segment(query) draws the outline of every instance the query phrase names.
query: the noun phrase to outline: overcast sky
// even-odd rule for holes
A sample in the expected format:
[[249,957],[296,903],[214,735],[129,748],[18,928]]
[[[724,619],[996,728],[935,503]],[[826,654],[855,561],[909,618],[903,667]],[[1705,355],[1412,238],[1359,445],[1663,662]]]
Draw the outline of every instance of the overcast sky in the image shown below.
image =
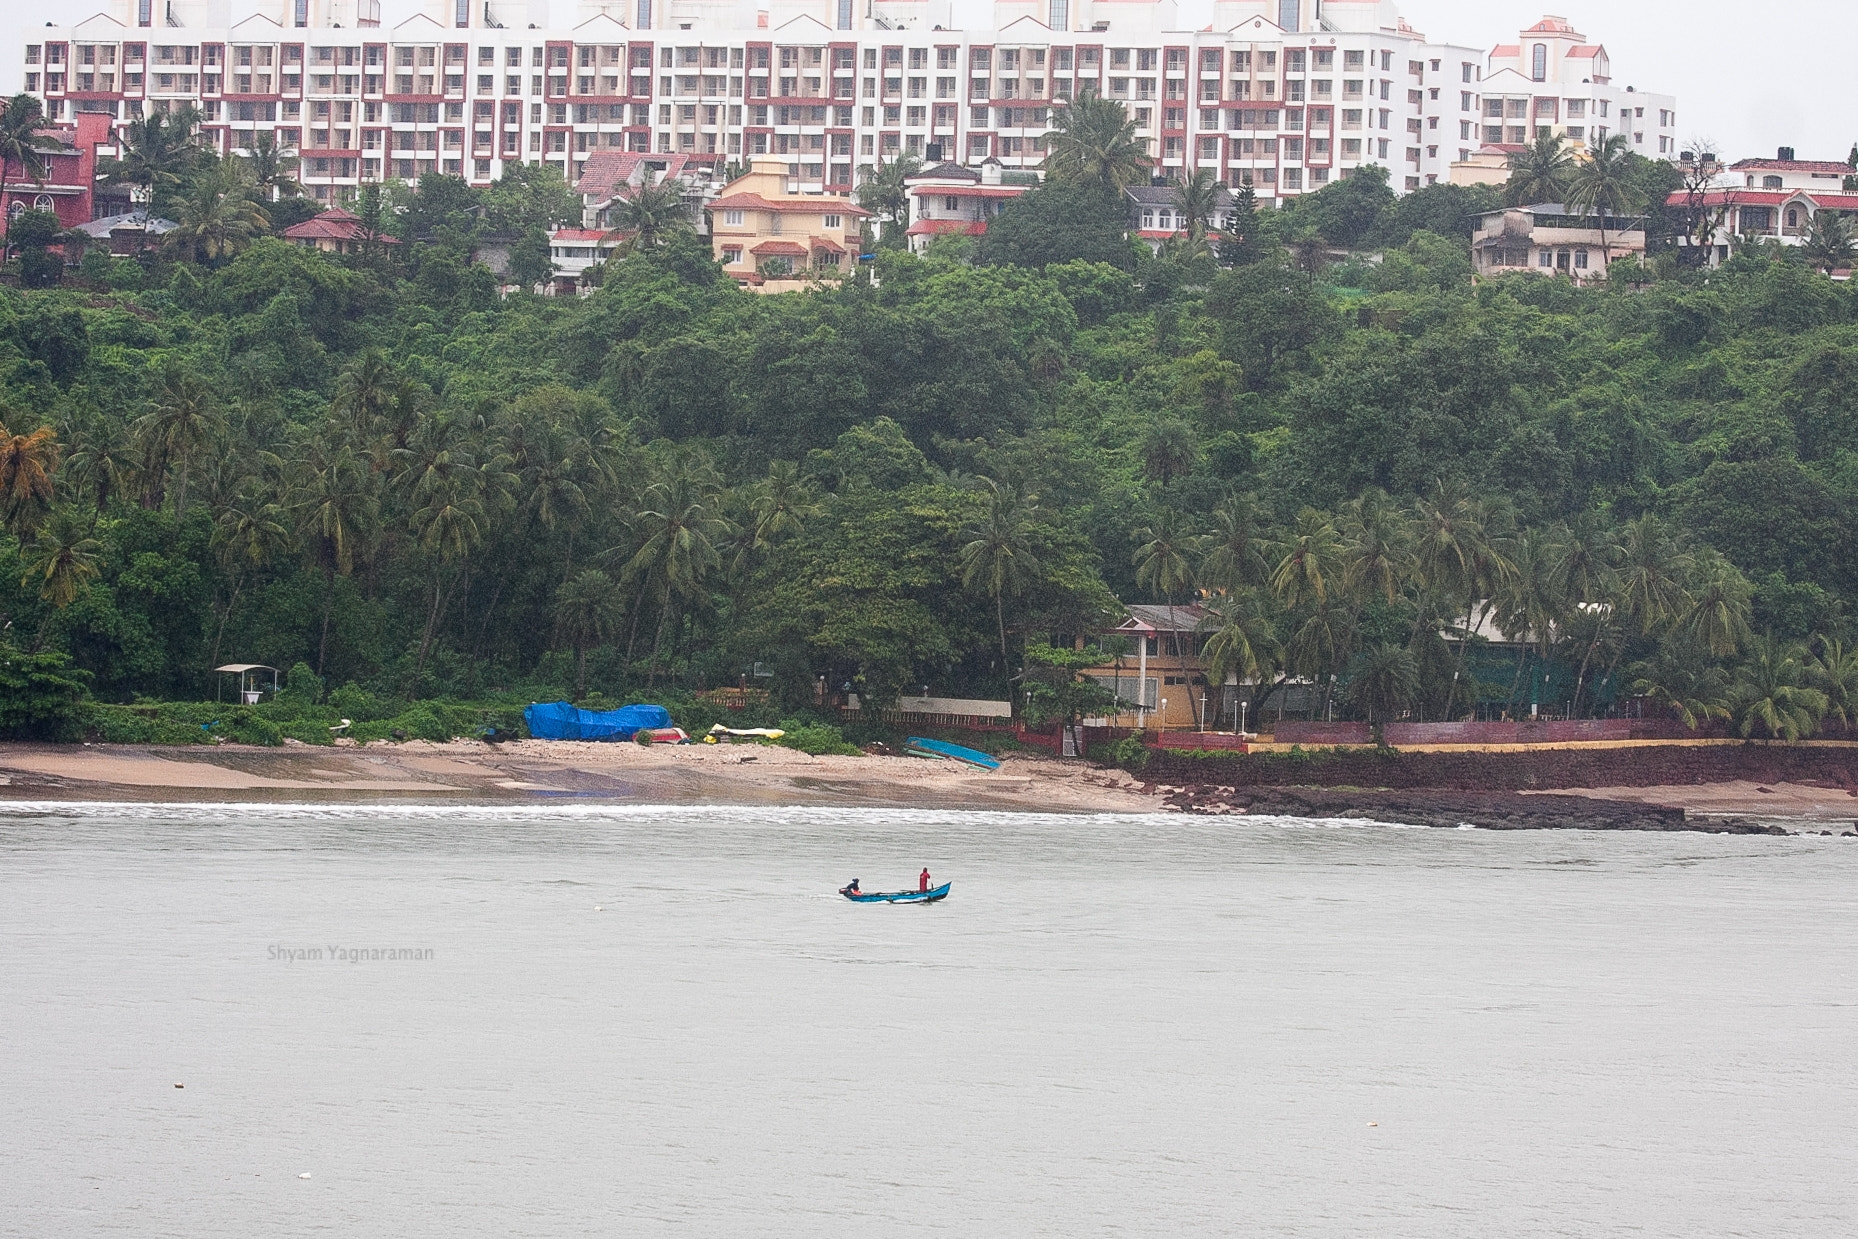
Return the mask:
[[[1772,154],[1777,145],[1795,145],[1801,158],[1843,159],[1858,136],[1858,115],[1849,60],[1858,43],[1858,5],[1849,0],[1797,0],[1772,14],[1725,0],[1545,0],[1589,38],[1608,46],[1617,81],[1678,96],[1680,142],[1709,138],[1725,156]],[[1514,37],[1548,10],[1520,0],[1397,0],[1409,23],[1433,38],[1483,49]],[[41,26],[51,13],[76,21],[103,7],[96,0],[0,0],[0,89],[10,93],[21,86],[21,47],[26,26]],[[988,0],[955,0],[958,18],[971,29],[985,24],[992,9]],[[1183,26],[1204,26],[1211,20],[1211,0],[1183,0]],[[559,25],[571,23],[576,0],[552,0]],[[387,0],[388,21],[415,8],[411,0]],[[231,0],[240,14],[255,8],[249,0]]]

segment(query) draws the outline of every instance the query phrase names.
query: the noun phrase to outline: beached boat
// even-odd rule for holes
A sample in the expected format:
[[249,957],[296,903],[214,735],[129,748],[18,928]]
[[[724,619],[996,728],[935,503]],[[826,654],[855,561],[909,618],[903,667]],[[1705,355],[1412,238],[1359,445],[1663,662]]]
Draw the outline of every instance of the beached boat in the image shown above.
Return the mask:
[[984,752],[943,741],[913,736],[907,739],[907,748],[912,755],[945,758],[961,761],[991,771],[999,769],[1000,762]]
[[840,893],[853,902],[868,903],[932,903],[945,899],[948,895],[953,882],[945,882],[926,891],[914,890],[891,892],[854,893],[848,888],[841,888]]

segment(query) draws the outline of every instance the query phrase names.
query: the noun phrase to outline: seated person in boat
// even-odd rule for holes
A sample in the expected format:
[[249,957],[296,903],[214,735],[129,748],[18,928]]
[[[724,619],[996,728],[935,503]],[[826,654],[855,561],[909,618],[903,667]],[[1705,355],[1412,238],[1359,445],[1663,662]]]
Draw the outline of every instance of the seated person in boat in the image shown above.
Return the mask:
[[860,889],[860,880],[855,878],[845,887],[841,888],[840,893],[844,895],[858,895],[862,893]]

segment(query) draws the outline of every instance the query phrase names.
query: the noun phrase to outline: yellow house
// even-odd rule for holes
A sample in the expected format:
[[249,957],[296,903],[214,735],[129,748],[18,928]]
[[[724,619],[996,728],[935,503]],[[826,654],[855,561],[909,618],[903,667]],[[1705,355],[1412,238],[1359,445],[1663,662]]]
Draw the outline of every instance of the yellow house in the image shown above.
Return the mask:
[[746,287],[763,292],[789,291],[814,278],[849,275],[861,249],[860,221],[870,214],[845,197],[794,192],[792,170],[785,158],[754,158],[749,172],[728,184],[709,205],[713,252],[728,274]]

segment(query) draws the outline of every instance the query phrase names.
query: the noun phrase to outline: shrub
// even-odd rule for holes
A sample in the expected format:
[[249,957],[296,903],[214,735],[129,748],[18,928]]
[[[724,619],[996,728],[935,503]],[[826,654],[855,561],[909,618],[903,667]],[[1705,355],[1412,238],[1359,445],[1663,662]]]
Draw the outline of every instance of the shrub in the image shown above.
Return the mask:
[[860,756],[862,751],[846,741],[838,727],[825,724],[807,724],[794,720],[787,720],[780,725],[785,734],[777,744],[813,755],[835,755]]
[[79,702],[87,693],[87,673],[69,668],[69,658],[61,652],[25,652],[9,644],[0,644],[0,737],[63,741],[77,739],[83,721]]
[[340,717],[347,717],[356,723],[373,722],[391,718],[399,708],[398,703],[385,701],[351,681],[328,694],[328,706]]
[[324,682],[306,662],[299,660],[289,670],[284,688],[277,694],[277,702],[301,705],[313,705],[321,701],[324,693]]
[[1131,736],[1120,739],[1109,746],[1096,746],[1100,748],[1107,747],[1113,764],[1133,773],[1139,772],[1145,768],[1151,756],[1151,750],[1135,737]]

